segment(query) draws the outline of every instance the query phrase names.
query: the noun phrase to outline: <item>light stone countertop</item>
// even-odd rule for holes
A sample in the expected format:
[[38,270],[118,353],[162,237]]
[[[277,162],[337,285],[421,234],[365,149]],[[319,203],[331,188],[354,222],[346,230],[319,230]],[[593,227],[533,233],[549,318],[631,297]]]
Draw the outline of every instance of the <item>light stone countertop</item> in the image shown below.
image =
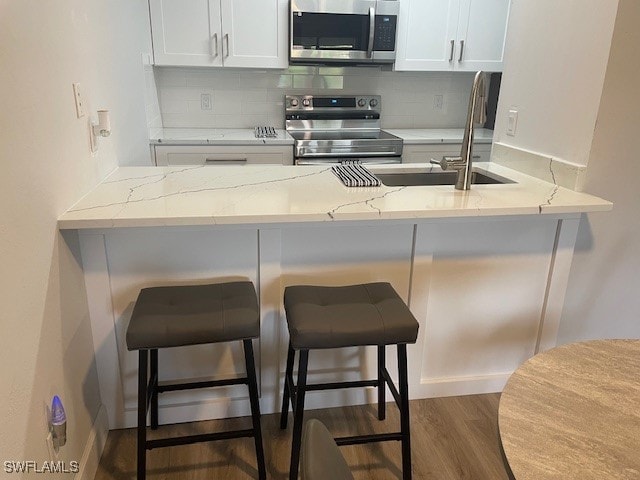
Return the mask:
[[[163,128],[150,130],[150,145],[157,145],[251,145],[293,145],[294,139],[282,129],[276,129],[277,138],[255,139],[254,129],[218,129],[196,128]],[[391,134],[403,139],[404,145],[421,144],[461,144],[465,129],[459,129],[383,129]],[[488,144],[492,142],[493,134],[492,130],[476,128],[474,132],[474,144]]]
[[518,368],[510,378],[501,395],[499,410],[499,430],[504,452],[516,480],[623,480],[640,479],[640,340],[598,340],[561,346],[535,356]]
[[[458,129],[383,129],[386,131],[403,139],[404,145],[421,144],[458,144],[462,143],[464,132],[464,128]],[[477,128],[474,131],[474,144],[491,144],[493,137],[493,130]]]
[[150,144],[159,146],[164,145],[217,145],[221,146],[228,145],[293,145],[294,139],[281,129],[276,129],[277,138],[255,138],[254,129],[217,129],[195,128],[164,128],[162,129],[155,129],[150,132]]
[[[471,191],[457,191],[451,186],[428,186],[347,188],[341,183],[328,166],[293,166],[271,165],[220,166],[120,167],[58,219],[59,229],[115,228],[122,227],[224,225],[354,221],[406,220],[437,218],[561,214],[611,210],[611,202],[586,194],[572,191],[488,162],[475,164],[475,170],[491,172],[518,182],[499,185],[473,185]],[[418,171],[438,171],[439,166],[407,164],[370,167],[371,172]]]

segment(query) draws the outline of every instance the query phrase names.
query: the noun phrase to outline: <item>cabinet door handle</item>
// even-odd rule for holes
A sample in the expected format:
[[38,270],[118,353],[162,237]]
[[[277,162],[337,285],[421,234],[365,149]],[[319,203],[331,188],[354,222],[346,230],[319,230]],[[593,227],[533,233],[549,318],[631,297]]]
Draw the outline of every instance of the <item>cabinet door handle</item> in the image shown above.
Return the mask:
[[456,40],[451,40],[450,43],[450,53],[449,62],[452,62],[454,57],[455,41]]
[[211,54],[213,58],[217,58],[218,54],[218,36],[215,32],[211,38]]
[[463,55],[465,42],[466,41],[462,40],[460,42],[460,53],[459,57],[458,62],[462,62],[463,58]]
[[231,162],[232,163],[245,163],[247,162],[247,158],[206,158],[205,161],[207,163]]
[[224,36],[224,40],[226,45],[226,55],[224,55],[224,45],[223,48],[223,54],[225,57],[225,58],[229,57],[230,53],[229,48],[229,35],[227,32]]

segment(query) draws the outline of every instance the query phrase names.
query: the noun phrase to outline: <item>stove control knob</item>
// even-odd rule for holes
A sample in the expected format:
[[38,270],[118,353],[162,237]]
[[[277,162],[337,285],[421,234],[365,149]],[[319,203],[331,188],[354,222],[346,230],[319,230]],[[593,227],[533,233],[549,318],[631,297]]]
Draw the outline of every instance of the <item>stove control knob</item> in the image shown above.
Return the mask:
[[369,103],[369,105],[373,108],[375,108],[378,104],[378,100],[374,98],[372,98]]
[[293,107],[297,107],[299,104],[299,102],[297,98],[293,98],[292,100],[291,98],[290,105]]
[[366,104],[366,99],[362,98],[360,98],[357,103],[359,107],[364,107]]
[[310,99],[306,98],[305,97],[302,101],[302,105],[305,107],[309,107],[311,103]]

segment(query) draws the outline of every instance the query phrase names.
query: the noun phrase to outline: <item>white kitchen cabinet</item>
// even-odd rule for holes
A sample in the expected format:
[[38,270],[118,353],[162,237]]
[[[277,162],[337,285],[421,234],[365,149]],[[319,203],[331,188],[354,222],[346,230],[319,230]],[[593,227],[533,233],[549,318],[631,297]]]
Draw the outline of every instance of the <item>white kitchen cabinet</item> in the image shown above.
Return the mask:
[[400,13],[398,37],[398,48],[395,66],[396,70],[413,71],[475,71],[482,70],[494,72],[502,70],[502,66],[507,24],[510,7],[510,0],[400,0]]
[[235,164],[239,165],[248,164],[274,164],[293,165],[293,148],[289,145],[257,145],[255,146],[155,146],[155,160],[157,166],[178,165],[226,165]]
[[[402,163],[429,163],[431,159],[441,161],[444,156],[459,156],[461,151],[461,144],[444,144],[441,143],[437,144],[404,145],[403,149]],[[473,162],[489,162],[491,153],[491,144],[477,144],[473,146]]]
[[287,37],[288,31],[287,22],[288,0],[149,0],[149,5],[155,65],[251,67],[258,68],[284,68],[288,67]]

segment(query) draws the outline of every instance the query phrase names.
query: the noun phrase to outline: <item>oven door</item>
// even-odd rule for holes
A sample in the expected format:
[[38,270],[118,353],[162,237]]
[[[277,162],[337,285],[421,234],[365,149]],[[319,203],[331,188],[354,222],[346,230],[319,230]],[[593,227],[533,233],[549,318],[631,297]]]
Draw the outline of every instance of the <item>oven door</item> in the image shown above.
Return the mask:
[[395,44],[398,2],[392,1],[356,0],[291,0],[290,37],[290,63],[359,63],[392,62],[395,58]]

